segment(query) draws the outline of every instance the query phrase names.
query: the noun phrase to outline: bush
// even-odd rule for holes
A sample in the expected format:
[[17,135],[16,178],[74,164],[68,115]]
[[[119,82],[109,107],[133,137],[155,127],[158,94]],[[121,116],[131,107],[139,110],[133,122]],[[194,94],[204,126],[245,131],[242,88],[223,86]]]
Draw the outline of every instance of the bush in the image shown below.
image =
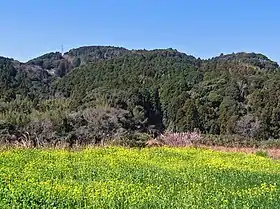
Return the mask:
[[108,139],[124,137],[128,130],[126,126],[129,124],[130,117],[129,112],[124,110],[113,108],[88,108],[86,109],[69,115],[69,122],[73,130],[74,134],[76,134],[77,138],[84,141],[81,143],[92,144],[98,144],[103,142]]
[[268,139],[270,140],[263,141],[259,144],[261,144],[260,147],[262,147],[264,149],[272,148],[279,149],[280,147],[280,139]]
[[255,140],[255,139],[238,135],[204,135],[198,140],[198,144],[200,144],[208,146],[217,146],[236,147],[259,147],[260,145],[260,141]]
[[262,150],[258,150],[255,154],[258,156],[265,157],[269,157],[268,153],[267,152]]
[[189,145],[193,144],[197,144],[201,139],[201,134],[197,132],[192,132],[174,133],[168,132],[166,133],[161,135],[159,138],[165,145],[175,147],[180,147]]
[[130,147],[137,147],[141,148],[145,147],[146,143],[151,137],[150,135],[143,133],[139,133],[135,132],[137,133],[130,133],[113,140],[105,142],[106,144],[111,145],[121,146]]

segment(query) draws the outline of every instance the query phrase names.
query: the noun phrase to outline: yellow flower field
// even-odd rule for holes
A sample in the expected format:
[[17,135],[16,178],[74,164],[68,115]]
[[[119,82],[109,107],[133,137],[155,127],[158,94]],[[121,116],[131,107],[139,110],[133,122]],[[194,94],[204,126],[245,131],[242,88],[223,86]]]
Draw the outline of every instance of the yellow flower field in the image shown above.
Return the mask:
[[111,147],[107,148],[91,148],[80,151],[52,150],[41,150],[15,149],[0,152],[0,208],[109,208],[153,208],[157,209],[166,208],[280,208],[280,165],[278,161],[267,158],[239,153],[225,153],[205,149],[185,148],[166,148],[132,149]]

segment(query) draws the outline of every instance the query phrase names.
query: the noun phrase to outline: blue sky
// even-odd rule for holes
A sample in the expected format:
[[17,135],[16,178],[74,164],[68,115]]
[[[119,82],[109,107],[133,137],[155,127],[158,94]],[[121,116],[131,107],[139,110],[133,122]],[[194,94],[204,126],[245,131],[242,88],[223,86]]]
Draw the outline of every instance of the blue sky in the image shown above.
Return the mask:
[[108,45],[121,46],[131,49],[144,48],[148,49],[157,48],[175,48],[183,52],[203,58],[207,58],[224,53],[229,53],[241,51],[263,53],[274,60],[280,62],[280,18],[279,13],[280,1],[274,0],[261,1],[257,0],[195,0],[96,0],[2,0],[0,8],[1,29],[0,38],[0,55],[24,61],[51,51],[60,51],[63,43],[65,50],[84,45]]

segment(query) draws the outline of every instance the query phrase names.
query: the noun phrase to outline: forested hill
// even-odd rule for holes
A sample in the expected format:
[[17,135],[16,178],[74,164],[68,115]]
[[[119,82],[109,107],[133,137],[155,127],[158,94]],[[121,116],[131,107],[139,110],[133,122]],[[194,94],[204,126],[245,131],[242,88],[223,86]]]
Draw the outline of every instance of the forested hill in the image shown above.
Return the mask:
[[100,46],[90,46],[73,49],[63,55],[59,52],[54,52],[48,53],[24,63],[8,58],[0,57],[0,74],[1,78],[0,82],[1,88],[0,92],[1,94],[1,98],[6,98],[6,100],[14,99],[16,95],[20,95],[24,97],[28,96],[30,98],[49,98],[50,84],[58,77],[62,77],[75,68],[84,65],[100,60],[110,59],[119,56],[128,52],[128,50],[120,47]]
[[24,63],[5,58],[0,58],[1,113],[0,118],[0,129],[2,138],[8,137],[15,132],[29,131],[31,136],[36,136],[41,143],[47,143],[64,139],[71,136],[83,143],[97,143],[104,138],[128,138],[138,133],[146,133],[155,136],[164,131],[189,131],[198,130],[206,134],[236,135],[265,140],[272,138],[280,138],[280,74],[278,64],[261,54],[251,53],[236,53],[220,56],[205,60],[190,56],[173,49],[145,50],[129,50],[118,47],[93,46],[80,48],[71,50],[63,55],[57,52],[44,55]]

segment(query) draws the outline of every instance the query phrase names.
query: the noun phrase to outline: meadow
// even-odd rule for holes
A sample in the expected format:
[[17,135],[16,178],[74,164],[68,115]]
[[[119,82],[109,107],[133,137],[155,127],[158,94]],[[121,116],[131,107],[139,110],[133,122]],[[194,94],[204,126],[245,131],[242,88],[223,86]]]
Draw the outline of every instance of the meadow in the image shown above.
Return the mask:
[[152,208],[239,208],[280,208],[280,165],[278,161],[252,154],[219,152],[207,149],[189,148],[170,148],[164,147],[158,148],[132,149],[116,147],[90,148],[78,151],[26,149],[13,149],[0,151],[0,208],[99,208],[141,208],[145,209]]

